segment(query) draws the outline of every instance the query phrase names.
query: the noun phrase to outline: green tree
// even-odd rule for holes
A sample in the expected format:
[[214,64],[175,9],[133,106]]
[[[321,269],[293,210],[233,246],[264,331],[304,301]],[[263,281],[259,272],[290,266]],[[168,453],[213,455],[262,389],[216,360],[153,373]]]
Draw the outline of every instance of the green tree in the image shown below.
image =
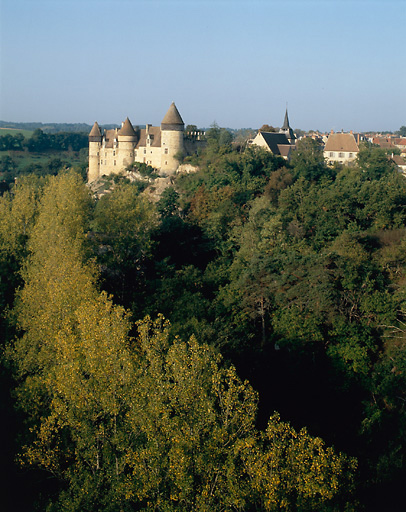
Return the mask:
[[162,218],[167,218],[173,216],[179,212],[179,195],[177,191],[172,187],[168,187],[164,189],[164,190],[157,204],[157,209]]
[[305,138],[297,141],[296,150],[292,153],[291,164],[296,177],[303,177],[307,180],[312,181],[319,180],[320,178],[328,176],[331,172],[324,161],[323,151],[321,146],[318,142],[311,138]]
[[151,252],[152,244],[151,234],[158,224],[158,218],[155,206],[139,193],[137,185],[130,183],[119,183],[111,193],[105,195],[97,202],[94,213],[93,228],[93,233],[97,257],[104,270],[103,274],[106,289],[110,292],[114,291],[116,296],[121,303],[130,306],[134,299],[135,294],[139,291],[140,282],[144,265]]
[[398,133],[400,137],[406,137],[406,126],[402,125],[398,131],[397,133]]
[[30,177],[19,180],[13,188],[11,192],[7,192],[0,197],[0,307],[2,310],[12,304],[15,290],[21,283],[21,278],[20,271],[24,261],[28,253],[27,242],[36,218],[37,210],[38,197],[41,191],[41,181],[35,178]]
[[27,142],[27,147],[30,152],[41,152],[46,151],[50,149],[52,145],[50,136],[42,131],[40,128],[37,128]]
[[386,175],[394,170],[395,166],[388,156],[385,150],[368,143],[364,143],[360,145],[360,150],[357,156],[357,166],[364,172],[367,179],[379,179]]

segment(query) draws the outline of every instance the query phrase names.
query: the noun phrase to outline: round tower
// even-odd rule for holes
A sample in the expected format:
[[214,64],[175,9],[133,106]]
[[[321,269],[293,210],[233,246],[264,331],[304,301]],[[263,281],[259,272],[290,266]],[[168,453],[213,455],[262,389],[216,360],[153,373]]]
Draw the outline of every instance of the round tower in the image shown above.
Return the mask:
[[174,157],[184,152],[184,123],[174,103],[172,103],[161,123],[161,148],[162,152],[161,159],[161,172],[174,173],[179,165],[179,161]]
[[95,181],[100,175],[100,151],[102,140],[102,136],[100,128],[97,122],[95,122],[89,135],[89,161],[88,178],[88,182]]
[[137,135],[128,117],[127,117],[121,128],[118,132],[117,137],[118,144],[117,151],[118,164],[116,168],[118,172],[124,168],[128,167],[130,165],[134,162],[134,153],[137,142]]

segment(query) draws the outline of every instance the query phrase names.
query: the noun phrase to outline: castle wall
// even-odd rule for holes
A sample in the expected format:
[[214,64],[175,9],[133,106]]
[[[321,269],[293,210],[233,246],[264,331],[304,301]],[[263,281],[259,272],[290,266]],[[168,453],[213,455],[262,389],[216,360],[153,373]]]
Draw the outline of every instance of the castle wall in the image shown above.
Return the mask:
[[161,164],[161,147],[145,146],[147,147],[137,147],[135,150],[135,154],[134,161],[147,164],[155,168],[159,169]]
[[125,163],[128,159],[127,152],[120,152],[119,147],[111,148],[101,147],[100,154],[100,176],[105,175],[114,174],[118,173],[125,168],[126,164]]

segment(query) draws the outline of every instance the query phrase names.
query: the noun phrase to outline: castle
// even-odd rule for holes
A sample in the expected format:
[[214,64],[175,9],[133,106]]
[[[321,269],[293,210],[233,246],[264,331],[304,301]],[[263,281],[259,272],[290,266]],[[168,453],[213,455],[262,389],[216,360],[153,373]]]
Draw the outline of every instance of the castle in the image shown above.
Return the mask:
[[95,122],[89,135],[89,162],[88,181],[91,182],[104,175],[117,174],[136,162],[147,164],[159,170],[161,175],[169,175],[174,173],[179,165],[178,156],[194,153],[201,142],[199,135],[185,139],[184,123],[180,114],[174,103],[172,103],[162,121],[160,127],[147,124],[145,129],[135,129],[128,118],[123,122],[121,129],[113,129],[102,132],[97,122]]

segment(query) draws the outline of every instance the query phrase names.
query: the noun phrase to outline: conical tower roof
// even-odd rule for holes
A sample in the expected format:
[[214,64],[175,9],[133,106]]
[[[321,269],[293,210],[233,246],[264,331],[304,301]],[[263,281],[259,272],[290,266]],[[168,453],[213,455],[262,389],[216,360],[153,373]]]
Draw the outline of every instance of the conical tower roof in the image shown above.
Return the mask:
[[96,136],[102,136],[100,128],[97,122],[95,122],[92,128],[90,134],[89,132],[89,137]]
[[102,134],[99,126],[97,122],[95,122],[89,134],[89,141],[92,142],[100,142],[102,138]]
[[286,108],[286,111],[284,121],[282,128],[283,130],[287,130],[290,129],[289,121],[288,116],[288,112]]
[[161,125],[180,125],[184,126],[184,123],[178,110],[173,101],[162,121]]
[[122,128],[118,131],[118,135],[125,136],[136,136],[135,130],[134,129],[128,117],[127,117],[123,124]]

